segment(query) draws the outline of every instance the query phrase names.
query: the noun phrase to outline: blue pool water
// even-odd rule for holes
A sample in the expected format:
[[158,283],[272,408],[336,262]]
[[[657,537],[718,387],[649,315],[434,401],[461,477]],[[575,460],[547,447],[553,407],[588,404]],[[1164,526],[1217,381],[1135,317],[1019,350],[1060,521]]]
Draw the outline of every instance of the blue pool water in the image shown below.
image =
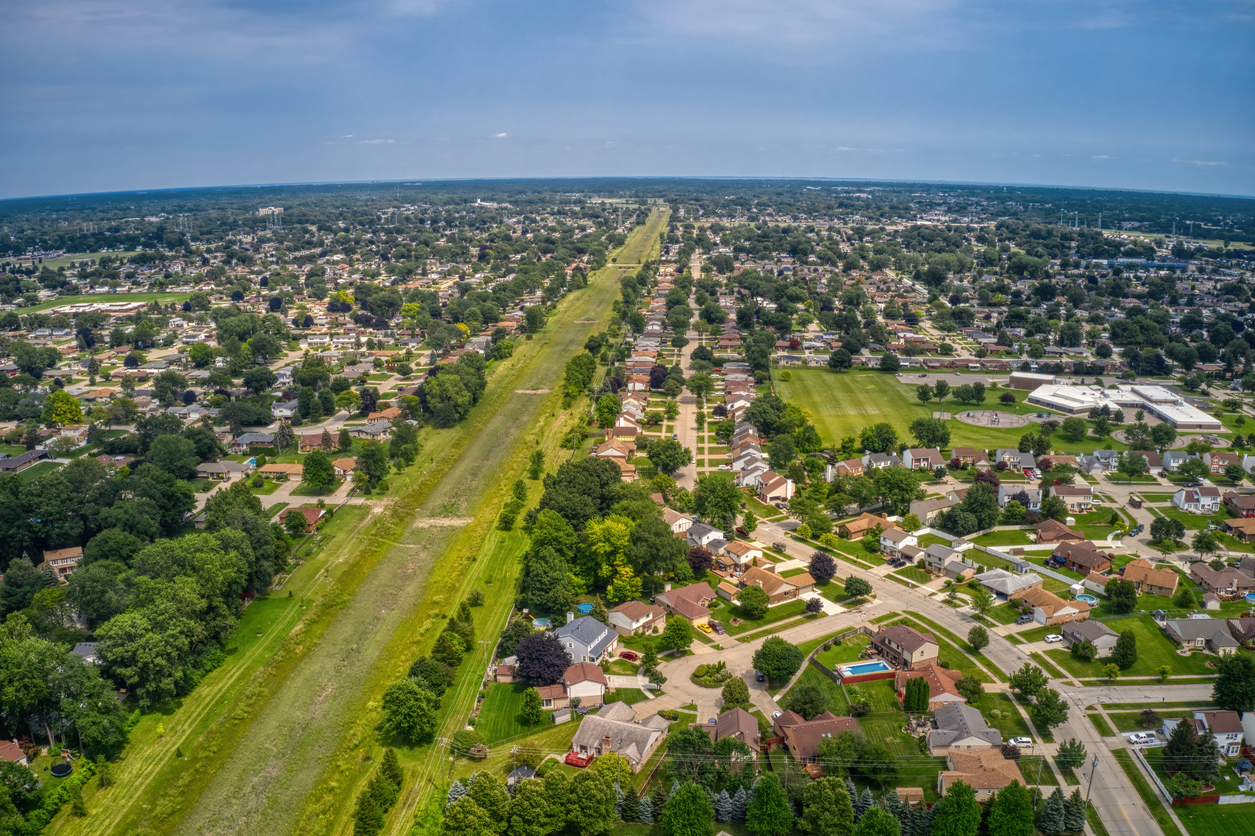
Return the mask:
[[582,603],[577,606],[578,613],[585,615],[591,613],[595,606],[591,603]]
[[1077,600],[1083,601],[1091,605],[1095,605],[1098,603],[1098,599],[1094,596],[1086,594],[1076,595]]
[[1255,593],[1247,593],[1245,596],[1246,600],[1249,602],[1255,603]]
[[532,623],[533,628],[537,630],[548,630],[551,626],[551,621],[547,618],[535,618]]
[[843,676],[853,676],[891,670],[889,666],[882,661],[872,661],[839,666],[839,669]]

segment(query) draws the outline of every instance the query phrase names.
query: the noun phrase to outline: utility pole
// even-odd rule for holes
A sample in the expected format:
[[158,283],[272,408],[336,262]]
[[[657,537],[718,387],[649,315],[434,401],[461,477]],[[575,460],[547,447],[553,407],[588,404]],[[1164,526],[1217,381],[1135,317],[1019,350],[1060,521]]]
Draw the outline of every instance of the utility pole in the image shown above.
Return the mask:
[[1095,755],[1092,762],[1091,773],[1086,795],[1086,810],[1088,811],[1090,796],[1098,762],[1097,756]]

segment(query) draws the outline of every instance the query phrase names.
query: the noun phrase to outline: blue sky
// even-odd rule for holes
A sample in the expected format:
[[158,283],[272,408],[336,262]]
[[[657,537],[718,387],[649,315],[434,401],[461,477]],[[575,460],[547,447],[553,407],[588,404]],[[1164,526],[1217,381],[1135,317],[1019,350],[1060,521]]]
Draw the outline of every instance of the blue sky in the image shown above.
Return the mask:
[[300,0],[0,0],[0,197],[187,186],[332,180],[629,175],[851,177],[1037,183],[1255,195],[1255,0],[1036,0],[555,0]]

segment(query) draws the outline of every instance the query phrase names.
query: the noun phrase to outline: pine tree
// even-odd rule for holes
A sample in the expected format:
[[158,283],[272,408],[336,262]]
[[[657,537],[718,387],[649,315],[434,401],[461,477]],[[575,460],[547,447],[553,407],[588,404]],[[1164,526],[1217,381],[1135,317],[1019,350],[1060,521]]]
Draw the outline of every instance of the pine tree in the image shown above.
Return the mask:
[[621,810],[620,814],[623,821],[628,822],[634,822],[639,820],[639,814],[640,798],[635,788],[629,785],[621,805]]
[[1082,831],[1086,823],[1086,805],[1078,787],[1067,800],[1065,810],[1065,830],[1072,832]]
[[455,780],[449,788],[446,798],[446,809],[458,799],[466,795],[466,789],[460,780]]
[[733,808],[732,811],[732,821],[736,823],[744,823],[746,816],[749,800],[749,795],[746,791],[745,786],[740,786],[732,799]]
[[389,747],[385,751],[380,770],[381,774],[399,789],[403,786],[404,774],[399,762],[395,749]]
[[667,794],[668,799],[676,793],[679,789],[681,783],[676,779],[675,779]]
[[879,802],[882,808],[897,818],[899,822],[901,836],[911,836],[911,812],[909,806],[901,800],[895,789],[883,795]]
[[732,821],[733,809],[733,802],[726,789],[723,789],[716,798],[714,805],[716,822],[727,823]]
[[384,812],[379,806],[373,794],[369,791],[361,793],[358,797],[354,813],[354,836],[375,836],[382,828],[384,817]]
[[854,809],[856,820],[862,817],[874,804],[874,798],[869,787],[864,789],[862,794],[854,804]]
[[1057,786],[1044,805],[1038,823],[1038,828],[1048,836],[1054,836],[1063,832],[1065,828],[1065,801],[1061,790]]
[[653,811],[653,803],[651,797],[647,795],[640,799],[637,814],[637,820],[641,823],[647,825],[653,824],[654,820]]
[[652,806],[653,816],[656,821],[665,810],[665,806],[668,795],[658,782],[652,795]]
[[614,787],[616,795],[615,808],[615,815],[617,820],[623,820],[623,808],[626,797],[621,785],[616,781]]
[[1191,770],[1196,766],[1197,752],[1198,747],[1196,734],[1192,724],[1185,721],[1180,721],[1173,727],[1163,751],[1163,762],[1165,769],[1170,771]]
[[858,812],[857,807],[859,800],[859,794],[851,778],[847,775],[845,782],[846,789],[851,801],[855,808],[856,816]]
[[933,813],[923,802],[911,808],[911,836],[930,836]]

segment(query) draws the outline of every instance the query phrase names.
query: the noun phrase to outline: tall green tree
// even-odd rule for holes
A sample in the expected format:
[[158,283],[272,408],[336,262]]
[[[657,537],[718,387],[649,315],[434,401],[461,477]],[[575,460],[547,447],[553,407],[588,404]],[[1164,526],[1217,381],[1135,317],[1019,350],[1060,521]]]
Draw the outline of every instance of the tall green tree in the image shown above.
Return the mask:
[[857,825],[854,829],[854,836],[901,836],[901,825],[898,818],[880,807],[872,807],[860,817]]
[[835,777],[823,777],[807,785],[803,793],[803,814],[798,823],[799,828],[812,836],[848,836],[854,825],[854,812],[851,799],[843,782]]
[[1219,675],[1213,687],[1212,698],[1215,703],[1225,709],[1244,712],[1255,711],[1255,660],[1247,653],[1238,653],[1219,660]]
[[582,834],[596,835],[609,832],[613,827],[616,819],[615,808],[617,801],[617,794],[610,778],[593,771],[585,770],[576,775],[571,783],[568,820],[577,826]]
[[1027,789],[1017,781],[1013,781],[997,793],[988,804],[988,827],[990,834],[1001,836],[1034,836],[1032,799]]
[[770,773],[763,775],[755,785],[754,796],[748,807],[746,823],[748,829],[755,836],[787,836],[793,825],[794,815],[784,791],[775,775]]
[[962,781],[957,781],[947,788],[945,796],[934,806],[931,836],[976,836],[981,822],[981,809],[975,798],[973,787]]
[[544,836],[551,832],[549,825],[551,813],[541,780],[534,778],[527,778],[515,785],[515,794],[509,805],[509,822],[507,831],[510,836]]
[[1127,630],[1120,633],[1110,659],[1122,670],[1126,670],[1136,663],[1137,659],[1136,634],[1131,630]]
[[659,821],[661,832],[667,836],[714,836],[713,819],[714,812],[705,790],[692,782],[683,782],[676,792],[672,794]]

